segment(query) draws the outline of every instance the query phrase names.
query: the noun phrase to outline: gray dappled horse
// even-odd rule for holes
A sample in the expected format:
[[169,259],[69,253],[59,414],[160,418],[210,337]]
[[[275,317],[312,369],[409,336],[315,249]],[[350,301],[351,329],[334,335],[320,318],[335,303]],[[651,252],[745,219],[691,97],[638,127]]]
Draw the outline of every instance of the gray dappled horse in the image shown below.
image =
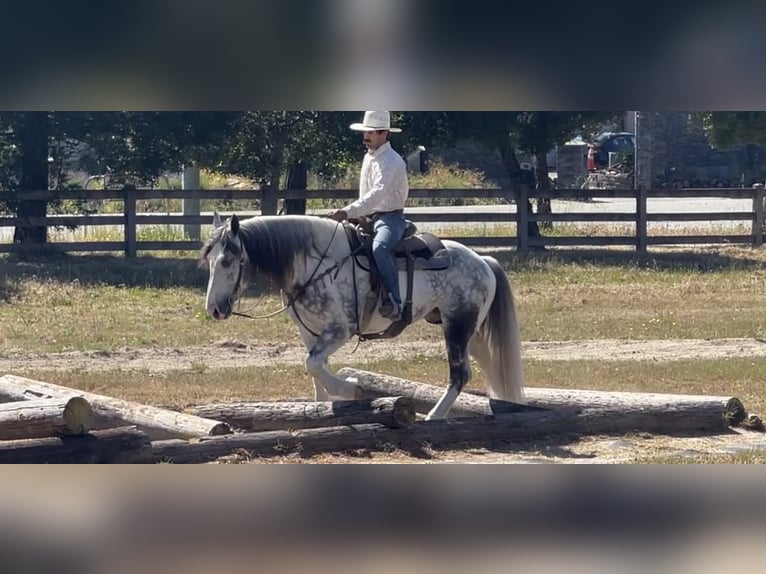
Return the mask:
[[[328,369],[327,359],[355,335],[380,333],[391,326],[391,321],[378,314],[376,305],[368,305],[372,288],[370,274],[360,260],[369,265],[370,261],[352,251],[352,244],[342,224],[327,218],[311,216],[257,216],[240,222],[236,214],[223,223],[216,213],[212,233],[201,250],[200,264],[210,269],[205,308],[214,319],[226,319],[232,315],[234,304],[248,283],[263,275],[281,289],[284,304],[308,351],[305,365],[314,382],[316,400],[346,400],[356,398],[357,387],[335,375]],[[522,373],[520,337],[513,296],[506,274],[494,258],[479,255],[458,242],[444,240],[442,244],[450,260],[446,269],[416,269],[412,272],[411,301],[407,318],[414,322],[422,319],[442,326],[449,363],[449,386],[429,414],[427,419],[444,418],[471,376],[469,353],[477,360],[484,375],[490,398],[525,404]],[[399,271],[401,293],[407,293],[407,273]]]

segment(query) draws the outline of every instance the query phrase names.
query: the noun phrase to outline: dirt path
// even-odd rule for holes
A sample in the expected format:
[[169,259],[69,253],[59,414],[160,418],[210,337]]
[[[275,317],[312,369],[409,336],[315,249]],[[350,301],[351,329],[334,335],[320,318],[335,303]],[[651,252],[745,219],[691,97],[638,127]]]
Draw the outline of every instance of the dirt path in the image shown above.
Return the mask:
[[[0,355],[0,373],[17,371],[68,370],[102,371],[116,369],[150,371],[182,370],[202,366],[208,369],[235,367],[259,367],[302,364],[305,353],[302,347],[282,344],[250,345],[235,341],[220,341],[205,347],[121,349],[110,351],[81,351],[40,355],[23,352],[7,352]],[[526,342],[523,346],[524,358],[534,360],[605,360],[609,361],[640,360],[668,361],[686,359],[718,359],[730,357],[766,357],[766,341],[758,339],[720,339],[716,340],[596,340],[553,342]],[[397,355],[406,349],[408,356],[417,354],[439,356],[443,353],[442,343],[420,342],[397,343],[386,340],[362,344],[354,353],[356,343],[349,343],[334,356],[334,362],[370,362]]]

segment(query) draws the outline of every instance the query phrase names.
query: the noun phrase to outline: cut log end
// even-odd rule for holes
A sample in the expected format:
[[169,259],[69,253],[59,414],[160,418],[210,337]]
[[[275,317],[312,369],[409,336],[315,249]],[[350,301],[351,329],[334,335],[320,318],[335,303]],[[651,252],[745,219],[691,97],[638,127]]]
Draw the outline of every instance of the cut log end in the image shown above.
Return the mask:
[[232,434],[233,430],[230,425],[224,422],[219,422],[219,423],[211,427],[209,434],[211,436],[218,436]]
[[723,415],[726,422],[729,426],[735,427],[740,425],[747,419],[748,414],[742,402],[737,397],[732,397],[727,402],[725,406]]
[[91,428],[93,411],[89,402],[83,397],[77,396],[68,400],[64,408],[63,417],[71,434],[80,434],[88,432]]
[[395,425],[401,428],[409,427],[416,419],[417,412],[416,414],[415,404],[413,400],[407,397],[397,397],[394,402],[392,414]]

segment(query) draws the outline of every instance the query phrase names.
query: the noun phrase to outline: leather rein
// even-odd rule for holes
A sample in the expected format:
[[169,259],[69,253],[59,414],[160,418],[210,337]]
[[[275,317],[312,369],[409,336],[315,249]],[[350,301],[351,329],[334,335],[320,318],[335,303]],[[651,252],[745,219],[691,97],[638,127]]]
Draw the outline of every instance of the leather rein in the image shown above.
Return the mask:
[[[295,292],[288,294],[287,303],[281,308],[269,314],[260,316],[251,314],[233,311],[231,315],[252,319],[266,319],[277,315],[292,307],[296,317],[303,327],[311,334],[316,337],[320,336],[308,327],[300,316],[295,305],[296,301],[303,295],[308,286],[335,271],[335,278],[337,278],[341,268],[347,260],[355,256],[356,252],[352,251],[342,259],[322,272],[317,274],[333,242],[339,228],[344,224],[338,221],[330,240],[312,273],[307,281],[298,287]],[[243,245],[238,276],[230,301],[232,305],[239,297],[246,258],[245,250]],[[359,330],[359,324],[358,295],[356,287],[356,266],[354,266],[353,273],[357,334]]]

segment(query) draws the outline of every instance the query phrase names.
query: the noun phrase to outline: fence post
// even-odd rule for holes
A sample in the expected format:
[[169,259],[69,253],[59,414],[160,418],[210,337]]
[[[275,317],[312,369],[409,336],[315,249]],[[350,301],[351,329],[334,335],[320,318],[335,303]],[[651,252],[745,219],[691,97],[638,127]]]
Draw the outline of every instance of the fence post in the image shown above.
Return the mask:
[[647,218],[647,190],[640,184],[636,191],[636,249],[639,262],[642,265],[646,260],[648,253]]
[[527,254],[529,247],[529,237],[528,230],[529,216],[528,218],[529,189],[527,185],[522,183],[516,186],[517,193],[514,194],[517,196],[516,206],[517,204],[517,248],[519,252]]
[[[200,168],[197,166],[184,166],[181,183],[183,190],[200,190]],[[182,201],[182,210],[184,216],[200,216],[200,198],[184,198]],[[201,236],[201,231],[200,224],[183,224],[184,234],[188,240],[199,241]]]
[[270,175],[268,183],[260,185],[262,193],[261,198],[261,215],[277,215],[279,206],[279,188],[281,171],[275,169]]
[[286,190],[302,190],[304,193],[303,198],[295,199],[285,199],[283,204],[284,208],[284,214],[289,215],[293,214],[306,215],[307,200],[306,195],[307,185],[308,169],[306,163],[299,160],[294,162],[289,166],[288,170],[286,186]]
[[129,258],[135,258],[137,255],[137,236],[136,213],[136,190],[135,186],[129,185],[123,186],[124,196],[124,229],[125,251],[125,256]]
[[753,208],[754,216],[752,232],[753,238],[753,247],[759,247],[763,245],[765,215],[764,210],[764,187],[758,187],[754,189],[753,200]]

